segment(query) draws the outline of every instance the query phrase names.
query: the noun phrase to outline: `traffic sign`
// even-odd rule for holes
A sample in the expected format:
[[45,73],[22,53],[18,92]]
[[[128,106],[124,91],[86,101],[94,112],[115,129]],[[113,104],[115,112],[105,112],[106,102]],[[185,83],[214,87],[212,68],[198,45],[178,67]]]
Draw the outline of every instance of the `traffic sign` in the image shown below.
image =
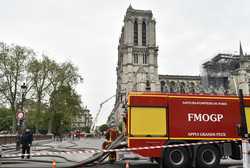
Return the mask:
[[24,112],[17,112],[16,114],[16,118],[19,120],[24,119]]

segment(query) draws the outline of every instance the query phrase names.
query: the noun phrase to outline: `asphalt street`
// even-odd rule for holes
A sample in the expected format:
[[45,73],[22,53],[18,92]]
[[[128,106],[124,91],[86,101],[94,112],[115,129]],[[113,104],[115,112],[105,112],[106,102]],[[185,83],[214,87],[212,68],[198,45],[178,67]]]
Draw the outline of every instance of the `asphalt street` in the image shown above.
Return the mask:
[[[129,168],[160,168],[160,166],[156,163],[151,163],[148,161],[129,161]],[[117,162],[112,164],[106,163],[98,165],[93,166],[93,167],[100,168],[126,168],[125,163],[124,161],[120,162]],[[220,168],[243,168],[242,163],[241,161],[236,161],[238,162],[232,161],[228,161],[224,162],[224,160]]]
[[[73,153],[71,151],[76,151],[80,149],[100,149],[102,144],[104,140],[103,138],[84,138],[80,140],[70,141],[72,140],[66,140],[62,142],[53,142],[55,141],[35,145],[31,148],[33,153],[42,152],[52,152],[54,151],[59,152],[63,150],[64,154],[45,156],[33,157],[29,160],[26,159],[22,160],[18,157],[9,158],[5,158],[1,160],[5,164],[0,165],[0,167],[6,167],[4,168],[15,167],[23,168],[26,167],[30,167],[34,168],[39,167],[39,168],[44,167],[51,167],[52,163],[52,159],[56,161],[57,167],[62,167],[72,165],[78,163],[87,159],[93,156],[93,153]],[[140,158],[140,160],[128,160],[129,167],[132,168],[161,168],[157,163],[153,163],[148,160],[150,159],[144,158]],[[116,162],[111,164],[105,159],[101,164],[89,166],[89,167],[102,168],[125,168],[125,160],[120,160]],[[242,161],[226,160],[221,160],[221,168],[242,168]],[[12,151],[8,153],[17,154],[21,152]],[[66,153],[70,151],[71,153]],[[88,166],[83,166],[86,167]]]

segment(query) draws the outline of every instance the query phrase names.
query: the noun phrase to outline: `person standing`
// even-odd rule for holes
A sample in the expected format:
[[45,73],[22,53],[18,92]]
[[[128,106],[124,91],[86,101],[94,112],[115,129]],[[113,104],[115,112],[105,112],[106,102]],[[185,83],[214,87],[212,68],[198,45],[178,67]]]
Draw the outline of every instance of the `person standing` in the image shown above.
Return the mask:
[[31,131],[28,129],[26,129],[24,133],[22,135],[21,139],[22,149],[22,153],[21,158],[23,159],[26,152],[27,156],[28,160],[30,157],[30,148],[32,144],[33,139],[33,135]]
[[[102,145],[103,150],[104,149],[108,149],[108,147],[113,143],[111,142],[115,141],[119,134],[116,128],[117,127],[112,126],[111,128],[107,129],[107,131],[105,135],[105,137],[107,141],[104,141]],[[109,157],[109,161],[112,163],[116,161],[116,152],[110,152]]]

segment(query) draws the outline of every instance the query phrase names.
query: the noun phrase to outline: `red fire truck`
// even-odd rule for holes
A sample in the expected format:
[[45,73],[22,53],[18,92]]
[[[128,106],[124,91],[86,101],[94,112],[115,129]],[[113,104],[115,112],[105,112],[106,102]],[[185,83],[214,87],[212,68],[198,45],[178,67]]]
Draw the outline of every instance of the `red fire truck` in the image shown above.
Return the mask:
[[[164,94],[159,93],[131,92],[128,96],[127,123],[128,147],[146,147],[184,144],[187,146],[180,146],[171,148],[149,149],[137,150],[136,153],[146,157],[149,157],[158,162],[164,167],[173,168],[187,168],[192,167],[209,168],[218,167],[221,158],[229,157],[237,160],[241,159],[241,149],[242,111],[241,104],[244,104],[245,125],[250,125],[250,97],[244,97],[243,102],[238,96],[199,95]],[[194,143],[200,143],[200,145],[191,145]]]

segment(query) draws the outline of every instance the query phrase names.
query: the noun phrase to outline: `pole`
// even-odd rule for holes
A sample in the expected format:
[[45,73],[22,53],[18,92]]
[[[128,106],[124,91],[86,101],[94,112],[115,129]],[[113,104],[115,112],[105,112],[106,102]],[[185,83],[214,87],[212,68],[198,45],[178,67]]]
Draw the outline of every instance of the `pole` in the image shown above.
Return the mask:
[[233,81],[235,89],[236,95],[238,96],[239,95],[238,91],[238,87],[236,83],[236,81],[233,75]]
[[243,168],[249,168],[250,166],[250,160],[248,152],[249,146],[248,140],[244,139],[242,139],[242,151],[243,155],[242,153],[243,157]]
[[[22,131],[24,128],[24,124],[25,120],[24,118],[22,119],[18,119],[17,117],[17,129],[18,133],[17,131],[16,144],[16,150],[20,150],[21,136]],[[24,102],[25,98],[25,92],[27,88],[27,86],[25,84],[24,82],[23,85],[21,87],[21,106],[20,108],[18,104],[17,111],[20,111],[20,109],[22,113],[23,111]]]
[[[22,92],[21,97],[21,110],[24,114],[24,106],[25,96],[27,87],[24,82],[23,85],[21,87],[21,94]],[[20,127],[21,125],[21,129],[24,130],[26,126],[25,119],[25,115],[22,120],[20,121],[22,121]]]
[[242,89],[239,89],[239,94],[240,104],[241,120],[241,125],[242,123],[241,128],[242,126],[241,130],[241,134],[242,138],[248,138],[248,133],[246,121],[245,111],[244,98]]
[[[21,111],[25,114],[24,111],[24,101],[25,97],[24,99],[24,93],[22,93],[22,98],[21,107]],[[25,116],[24,117],[21,123],[21,130],[23,131],[25,128]]]
[[[20,119],[16,117],[17,123],[16,121],[17,125],[17,129],[16,144],[16,150],[19,151],[20,150],[21,136],[21,120]],[[15,113],[18,113],[20,107],[19,106],[18,104],[17,108],[17,112]]]

